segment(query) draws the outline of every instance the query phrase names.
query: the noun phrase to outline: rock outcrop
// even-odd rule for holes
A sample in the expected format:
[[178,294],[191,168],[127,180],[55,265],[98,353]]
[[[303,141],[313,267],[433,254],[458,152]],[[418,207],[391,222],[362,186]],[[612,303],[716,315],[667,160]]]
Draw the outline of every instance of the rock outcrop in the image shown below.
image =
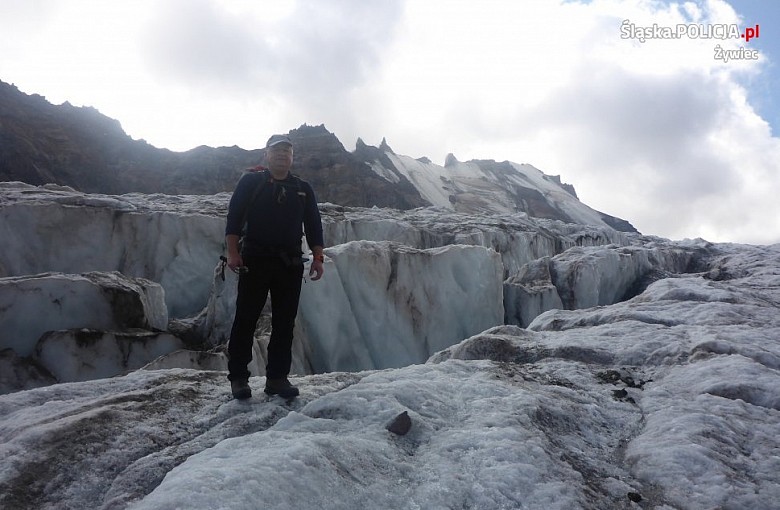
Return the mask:
[[58,106],[52,105],[42,96],[24,94],[12,85],[0,81],[0,161],[4,162],[0,170],[0,181],[20,181],[38,185],[50,183],[69,186],[84,192],[114,194],[131,192],[176,194],[181,193],[197,193],[212,194],[233,189],[243,168],[256,165],[262,156],[262,151],[247,151],[234,147],[213,148],[201,147],[182,153],[155,148],[142,140],[133,140],[123,130],[119,122],[103,115],[94,108],[73,106],[68,103]]
[[[73,106],[67,103],[55,107],[39,95],[27,95],[12,85],[0,81],[0,166],[0,181],[20,181],[35,185],[54,184],[68,186],[83,192],[109,194],[139,193],[190,194],[213,194],[232,191],[245,169],[262,163],[264,150],[245,150],[235,146],[214,148],[202,146],[180,153],[154,147],[142,140],[133,140],[123,130],[119,122],[103,115],[94,108]],[[389,182],[376,175],[364,161],[346,150],[334,135],[321,126],[303,126],[288,133],[295,143],[296,156],[293,171],[313,184],[319,201],[364,207],[378,206],[405,209],[429,205],[411,184]],[[257,142],[262,147],[265,138]]]
[[291,130],[289,135],[295,145],[295,156],[292,171],[311,183],[316,192],[318,201],[350,206],[365,207],[386,207],[405,210],[430,205],[410,182],[404,178],[394,182],[389,181],[376,174],[369,165],[354,154],[347,151],[338,139],[323,126],[304,126]]

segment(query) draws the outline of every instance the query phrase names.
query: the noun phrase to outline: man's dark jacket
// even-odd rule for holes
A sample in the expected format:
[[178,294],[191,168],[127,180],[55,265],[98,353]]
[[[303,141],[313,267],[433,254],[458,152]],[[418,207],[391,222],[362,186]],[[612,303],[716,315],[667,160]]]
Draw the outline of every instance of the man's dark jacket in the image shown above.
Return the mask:
[[[314,192],[309,183],[291,174],[283,181],[274,181],[267,171],[247,173],[240,179],[230,201],[227,218],[226,235],[242,235],[246,207],[250,207],[246,216],[247,231],[243,241],[242,256],[258,256],[275,255],[281,250],[291,254],[300,253],[301,241],[305,229],[306,239],[309,247],[324,246],[321,219]],[[249,205],[249,202],[262,180],[266,181],[259,193]]]

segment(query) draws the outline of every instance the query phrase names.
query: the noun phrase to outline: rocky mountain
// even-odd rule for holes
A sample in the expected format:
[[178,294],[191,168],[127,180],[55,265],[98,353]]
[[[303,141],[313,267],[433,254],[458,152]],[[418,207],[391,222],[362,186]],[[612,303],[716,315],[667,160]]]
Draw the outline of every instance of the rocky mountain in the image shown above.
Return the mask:
[[[215,148],[203,146],[182,153],[156,148],[141,140],[134,140],[123,131],[119,122],[103,115],[93,108],[72,106],[68,102],[55,107],[39,94],[27,95],[12,85],[0,81],[0,181],[18,181],[39,185],[50,183],[68,186],[89,193],[121,194],[130,192],[176,194],[213,194],[225,191],[232,191],[243,170],[259,164],[264,156],[262,150],[245,150],[236,146]],[[304,125],[288,133],[296,144],[296,162],[293,171],[311,182],[317,191],[319,201],[358,206],[388,206],[405,209],[428,205],[409,183],[399,185],[382,180],[363,162],[346,151],[337,138],[322,126],[314,127]]]
[[[93,108],[50,104],[42,95],[26,95],[12,85],[0,81],[0,181],[18,181],[38,185],[53,183],[90,193],[119,194],[132,192],[174,194],[213,194],[232,191],[243,170],[262,162],[263,150],[245,150],[236,146],[214,148],[203,146],[182,153],[156,148],[141,140],[134,140],[123,131],[119,122],[103,115]],[[293,171],[311,183],[317,192],[318,201],[353,207],[387,207],[404,210],[433,205],[460,212],[524,212],[530,216],[593,225],[606,225],[621,231],[636,231],[628,222],[591,209],[578,200],[573,187],[528,165],[483,160],[460,163],[452,154],[442,168],[426,158],[417,160],[396,154],[384,139],[378,148],[371,146],[358,139],[355,152],[348,152],[338,138],[324,127],[303,125],[288,132],[296,147]]]
[[[118,194],[131,191],[148,192],[160,192],[173,191],[181,180],[175,175],[183,169],[190,168],[193,161],[208,160],[210,150],[203,148],[178,155],[170,151],[157,149],[141,140],[132,140],[122,129],[118,121],[106,117],[93,108],[79,108],[66,103],[59,106],[52,105],[42,96],[24,94],[11,85],[0,82],[0,179],[7,181],[20,181],[38,185],[50,183],[65,185],[88,192],[102,192]],[[194,191],[198,187],[191,178],[199,172],[194,169],[186,180],[187,186]],[[218,168],[214,172],[220,175],[222,169]],[[242,160],[234,163],[250,163]],[[227,175],[221,179],[227,182]]]

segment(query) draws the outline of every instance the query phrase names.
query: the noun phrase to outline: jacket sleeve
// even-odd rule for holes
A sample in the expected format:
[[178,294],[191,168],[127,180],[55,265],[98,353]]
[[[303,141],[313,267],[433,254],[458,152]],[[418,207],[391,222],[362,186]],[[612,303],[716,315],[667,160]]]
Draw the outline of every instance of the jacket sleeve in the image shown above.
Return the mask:
[[253,174],[249,173],[242,176],[237,185],[229,202],[225,235],[241,235],[243,228],[242,221],[244,217],[244,212],[247,202],[250,198],[253,190],[257,183],[257,174]]
[[306,204],[304,212],[304,224],[306,239],[309,247],[318,246],[324,247],[323,231],[320,212],[319,211],[315,194],[309,183],[304,183],[306,195]]

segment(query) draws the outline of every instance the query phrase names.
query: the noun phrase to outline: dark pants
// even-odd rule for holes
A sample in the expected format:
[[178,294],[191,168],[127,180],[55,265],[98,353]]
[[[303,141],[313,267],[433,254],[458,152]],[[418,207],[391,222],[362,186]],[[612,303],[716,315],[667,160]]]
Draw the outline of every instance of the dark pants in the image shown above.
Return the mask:
[[248,272],[240,274],[235,316],[228,346],[229,361],[228,366],[230,380],[247,379],[250,374],[246,366],[252,359],[252,350],[254,333],[257,323],[270,291],[272,308],[272,331],[268,348],[268,363],[266,367],[267,378],[284,378],[289,374],[291,365],[291,351],[294,324],[297,314],[302,282],[303,264],[288,265],[279,257],[244,258],[245,265],[249,268]]

